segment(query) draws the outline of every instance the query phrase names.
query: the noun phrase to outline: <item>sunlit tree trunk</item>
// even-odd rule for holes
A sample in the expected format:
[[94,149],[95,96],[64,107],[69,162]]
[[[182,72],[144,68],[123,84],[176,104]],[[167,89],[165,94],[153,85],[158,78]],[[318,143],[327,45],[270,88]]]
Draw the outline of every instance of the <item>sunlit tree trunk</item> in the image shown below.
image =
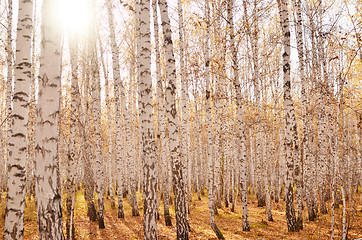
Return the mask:
[[215,175],[214,171],[215,163],[213,153],[213,133],[212,129],[213,121],[211,110],[211,103],[212,99],[211,94],[212,88],[210,85],[210,42],[210,29],[211,25],[210,20],[210,9],[209,0],[205,0],[205,13],[206,27],[205,50],[205,83],[206,81],[205,90],[205,95],[206,121],[207,133],[206,146],[207,152],[208,190],[208,202],[210,218],[210,224],[212,229],[216,235],[218,239],[224,239],[223,235],[217,226],[215,222],[214,197],[216,192],[214,187]]
[[[271,151],[268,151],[270,148],[270,144],[273,144],[270,140],[270,135],[268,132],[264,132],[265,134],[265,138],[264,138],[262,143],[264,168],[264,172],[263,174],[266,199],[266,219],[269,221],[273,221],[273,219],[271,209],[271,198],[269,185],[270,167],[270,162],[273,157]],[[267,157],[267,154],[271,155],[271,159]],[[264,126],[264,130],[267,131],[267,126]],[[267,143],[270,143],[268,146]]]
[[173,51],[173,43],[171,33],[170,20],[168,14],[167,2],[164,0],[160,0],[159,4],[161,15],[161,20],[163,28],[165,51],[166,66],[165,71],[168,84],[166,91],[166,108],[168,123],[170,157],[172,164],[172,168],[175,199],[176,224],[177,234],[177,239],[188,239],[188,225],[186,207],[185,203],[186,199],[185,186],[185,181],[182,162],[179,156],[180,149],[178,135],[176,101],[176,66]]
[[[7,118],[11,113],[11,109],[12,111],[11,104],[12,98],[13,76],[13,47],[12,32],[13,28],[12,24],[13,18],[13,2],[12,0],[8,0],[8,8],[7,19],[8,23],[7,30],[7,44],[6,48],[7,52],[7,73],[6,94],[6,100]],[[10,129],[10,118],[8,118],[7,122],[7,130],[11,130]],[[10,132],[11,131],[8,131],[7,135],[8,134],[7,138],[9,138]],[[20,15],[18,18],[20,19]]]
[[[89,95],[90,95],[90,68],[89,63],[84,63],[83,69],[84,73],[83,77],[84,81],[84,117],[83,121],[84,127],[81,132],[82,132],[83,145],[82,156],[84,163],[84,196],[87,203],[87,215],[91,221],[97,221],[97,215],[94,200],[94,191],[95,183],[93,165],[94,154],[92,149],[94,149],[94,143],[93,139],[89,137],[93,131],[92,125],[93,119],[89,116],[91,116],[91,103]],[[87,46],[87,52],[86,57],[87,59],[90,52],[90,43]]]
[[31,62],[31,66],[32,64],[31,71],[30,93],[29,98],[28,124],[27,129],[28,129],[27,140],[28,144],[27,155],[27,171],[26,169],[27,178],[26,182],[27,186],[27,191],[26,195],[30,198],[31,196],[35,197],[34,192],[34,170],[33,172],[34,166],[34,149],[35,145],[34,140],[34,135],[36,107],[36,86],[35,82],[36,78],[36,65],[39,61],[38,60],[36,42],[36,31],[37,21],[36,16],[38,16],[38,12],[36,10],[37,2],[34,0],[33,3],[33,27],[32,36]]
[[[304,55],[303,32],[302,28],[303,24],[302,20],[301,1],[299,0],[293,0],[293,4],[296,12],[296,29],[297,47],[299,63],[299,68],[301,85],[302,109],[303,132],[302,147],[301,153],[302,166],[303,166],[303,162],[309,164],[309,157],[310,153],[309,144],[308,137],[309,139],[309,134],[307,130],[309,128],[308,124],[309,124],[307,113],[307,102],[306,89],[307,85],[304,70]],[[295,175],[296,185],[296,194],[298,214],[297,220],[297,224],[299,229],[303,229],[303,193],[304,191],[302,175],[303,167],[301,167],[300,164],[296,164],[295,169],[296,177]],[[315,217],[313,208],[311,205],[311,195],[309,190],[308,192],[308,199],[307,197],[309,219],[313,219]]]
[[159,27],[157,15],[157,0],[153,0],[152,4],[155,36],[156,56],[156,68],[157,88],[158,110],[159,134],[161,149],[161,160],[163,179],[163,192],[164,210],[165,226],[172,226],[171,218],[169,210],[170,192],[170,174],[169,167],[170,169],[169,154],[169,148],[168,143],[169,137],[168,133],[166,129],[166,120],[165,97],[162,77],[161,76],[160,51],[159,38]]
[[157,162],[155,154],[155,140],[153,128],[153,114],[152,91],[151,66],[151,43],[150,20],[150,0],[141,0],[139,3],[139,11],[138,15],[139,19],[139,44],[138,48],[139,54],[139,68],[138,83],[140,96],[139,100],[140,116],[140,124],[142,148],[143,176],[144,186],[143,190],[144,206],[144,239],[149,240],[158,239],[157,230],[157,200],[158,196],[157,189]]
[[61,197],[59,189],[59,174],[57,158],[58,156],[58,129],[59,95],[61,74],[60,70],[61,60],[60,43],[61,37],[57,21],[54,17],[54,13],[56,0],[44,0],[42,8],[42,37],[38,97],[37,120],[35,131],[35,154],[36,164],[35,162],[36,196],[38,221],[39,239],[43,240],[52,239],[64,239],[62,228],[62,214]]
[[116,139],[116,143],[115,158],[117,163],[117,167],[118,197],[118,218],[124,218],[123,203],[123,194],[124,184],[122,180],[123,178],[123,172],[124,157],[126,153],[127,149],[126,144],[124,140],[126,137],[122,132],[122,125],[124,122],[125,117],[122,118],[121,114],[126,115],[126,109],[125,96],[123,86],[121,82],[120,68],[119,59],[119,53],[115,35],[114,17],[112,9],[113,6],[112,1],[107,1],[107,5],[108,21],[110,29],[110,35],[112,54],[112,65],[113,69],[114,89],[115,109]]
[[[17,32],[16,48],[14,92],[12,97],[13,103],[12,111],[10,117],[10,125],[8,129],[8,136],[7,189],[7,200],[5,214],[4,239],[23,239],[24,229],[24,215],[26,184],[26,161],[27,139],[28,107],[30,87],[30,83],[32,79],[31,70],[31,46],[32,24],[32,14],[33,6],[32,1],[24,1],[19,1],[19,10]],[[8,81],[12,81],[9,77]]]
[[185,199],[186,211],[186,216],[188,219],[188,199],[192,199],[192,193],[187,191],[188,180],[191,176],[188,175],[188,166],[189,158],[188,160],[189,147],[188,114],[188,110],[187,106],[188,98],[187,84],[185,63],[184,44],[184,30],[182,0],[178,0],[178,12],[179,22],[178,20],[179,28],[179,46],[180,68],[181,90],[181,115],[180,113],[181,119],[180,135],[181,149],[181,162],[182,162],[185,179],[185,188],[184,190],[186,195],[189,197]]
[[228,11],[228,19],[230,35],[230,42],[232,57],[232,64],[233,74],[232,79],[235,92],[237,109],[237,123],[238,128],[236,132],[239,144],[238,149],[238,153],[240,165],[240,174],[241,196],[242,205],[243,225],[243,231],[250,231],[250,227],[248,214],[247,197],[247,178],[246,165],[247,161],[246,138],[246,134],[245,125],[243,119],[242,98],[241,93],[241,89],[239,80],[239,76],[237,56],[237,50],[235,46],[234,22],[233,17],[233,11],[232,11],[234,4],[233,0],[229,0],[227,9]]
[[325,61],[324,46],[324,40],[321,35],[322,35],[322,2],[321,0],[317,9],[317,35],[321,34],[317,38],[317,49],[314,51],[318,50],[317,69],[317,75],[316,77],[319,90],[317,113],[318,119],[318,125],[317,123],[318,131],[318,149],[317,154],[319,181],[320,210],[321,214],[326,214],[327,212],[326,202],[328,193],[327,192],[328,188],[326,187],[327,183],[327,173],[329,154],[329,150],[328,139],[329,137],[327,125],[328,125],[328,120],[326,108],[328,107],[326,99],[327,95],[327,88],[325,79],[326,75],[325,68],[322,69],[323,62]]
[[[133,56],[131,56],[130,67],[129,73],[130,71],[129,110],[129,124],[127,124],[127,118],[125,118],[126,144],[129,140],[129,147],[128,151],[127,160],[129,172],[127,176],[129,180],[129,198],[132,208],[132,216],[139,216],[138,204],[137,195],[137,169],[136,169],[138,161],[138,145],[139,141],[138,136],[138,130],[137,111],[135,102],[137,101],[137,88],[138,90],[137,83],[138,79],[136,76],[139,66],[137,62],[140,53],[137,49],[140,41],[139,34],[138,23],[139,25],[139,18],[137,14],[141,11],[136,9],[135,20],[135,33],[136,41],[132,44],[132,48]],[[139,4],[136,4],[136,8],[137,8],[139,8]]]
[[[136,168],[138,160],[138,152],[137,144],[138,146],[137,125],[137,116],[135,104],[137,98],[136,93],[136,84],[137,79],[135,73],[130,70],[131,74],[131,83],[129,97],[130,95],[130,105],[129,109],[130,121],[129,127],[126,125],[126,134],[127,138],[130,142],[129,149],[129,154],[127,157],[129,173],[128,172],[129,186],[129,191],[130,201],[132,208],[132,216],[139,216],[138,203],[136,193],[136,185],[137,179],[136,172]],[[134,63],[130,65],[134,67],[136,66],[135,58],[133,59]]]
[[[105,157],[105,162],[106,188],[106,195],[110,197],[111,204],[111,208],[114,209],[115,207],[115,202],[113,182],[114,171],[115,167],[114,156],[113,152],[115,148],[113,138],[113,132],[112,109],[112,99],[110,98],[110,94],[112,91],[112,87],[109,83],[109,77],[106,64],[104,60],[104,53],[101,40],[100,41],[99,33],[97,33],[97,38],[99,39],[100,57],[102,64],[105,81],[104,86],[105,97],[104,101],[106,102],[107,122],[107,127],[108,133],[105,134],[108,143],[106,152],[104,153]],[[108,0],[107,5],[109,1]]]
[[287,165],[286,174],[285,191],[286,211],[286,215],[288,231],[298,231],[296,220],[295,212],[293,202],[293,181],[294,161],[296,156],[294,155],[296,146],[294,146],[293,137],[293,132],[297,128],[294,109],[294,106],[291,95],[290,65],[290,30],[289,26],[288,5],[288,0],[277,0],[279,10],[281,27],[282,27],[284,52],[283,50],[283,79],[284,101],[285,129],[285,149],[286,167]]
[[[95,19],[91,22],[89,43],[91,47],[89,52],[90,56],[90,71],[92,83],[92,111],[94,124],[95,146],[95,161],[96,183],[96,187],[98,202],[98,218],[99,228],[105,228],[104,221],[104,190],[105,178],[103,157],[102,150],[103,142],[102,138],[101,123],[101,87],[99,70],[98,61],[96,41],[96,27]],[[95,18],[96,14],[96,1],[92,0],[92,14]]]
[[68,152],[67,167],[67,179],[65,183],[66,199],[66,233],[67,239],[74,239],[74,206],[75,184],[75,179],[77,163],[77,159],[79,159],[78,140],[79,142],[79,124],[81,105],[80,99],[80,95],[78,83],[78,42],[77,35],[73,32],[69,32],[69,48],[70,54],[71,76],[71,105],[70,128],[70,134]]

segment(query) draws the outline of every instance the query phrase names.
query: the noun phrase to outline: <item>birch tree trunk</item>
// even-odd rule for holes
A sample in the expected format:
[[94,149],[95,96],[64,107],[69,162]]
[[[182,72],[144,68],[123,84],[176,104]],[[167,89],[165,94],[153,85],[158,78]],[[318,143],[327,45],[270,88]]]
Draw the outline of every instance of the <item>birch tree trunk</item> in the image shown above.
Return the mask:
[[[84,64],[84,104],[85,105],[84,110],[85,114],[84,115],[84,128],[82,132],[82,138],[84,142],[83,146],[83,150],[84,170],[84,189],[85,187],[84,195],[87,202],[87,214],[91,222],[97,220],[97,215],[94,202],[94,186],[95,188],[94,172],[92,166],[92,160],[94,159],[94,155],[92,149],[94,149],[94,143],[93,139],[89,139],[89,133],[93,132],[91,120],[94,121],[90,118],[91,112],[91,106],[89,97],[90,93],[90,89],[89,85],[90,79],[90,68],[89,63]],[[86,58],[88,58],[88,54],[90,53],[90,44],[88,44],[87,49],[87,54]]]
[[[24,229],[24,214],[26,186],[26,161],[27,139],[28,111],[28,107],[30,87],[30,83],[32,79],[31,70],[31,45],[32,23],[32,15],[33,5],[32,1],[24,1],[19,1],[19,9],[16,46],[14,93],[12,97],[13,103],[12,111],[9,119],[10,123],[8,130],[8,136],[7,189],[7,200],[5,214],[4,239],[23,239]],[[8,81],[12,80],[10,77]],[[11,28],[11,23],[9,27]]]
[[215,176],[214,172],[215,164],[213,153],[213,136],[212,127],[213,121],[211,111],[211,102],[212,100],[211,95],[212,87],[210,87],[210,51],[209,40],[210,42],[210,9],[209,0],[205,0],[205,12],[206,28],[205,51],[205,83],[206,81],[205,90],[205,102],[206,114],[207,135],[206,146],[207,150],[208,180],[208,204],[210,216],[210,224],[212,229],[216,235],[218,239],[224,239],[223,235],[217,226],[215,222],[215,215],[214,202],[215,190],[214,186]]
[[279,10],[281,27],[282,27],[284,52],[283,53],[283,73],[284,104],[285,126],[285,143],[286,173],[285,191],[286,211],[286,215],[288,231],[293,232],[298,230],[293,202],[293,182],[294,160],[295,156],[293,154],[295,151],[295,147],[293,143],[293,132],[297,127],[295,118],[294,107],[291,95],[290,65],[290,30],[289,26],[288,5],[288,0],[277,0]]
[[98,216],[99,228],[105,228],[104,221],[104,186],[105,182],[104,175],[104,168],[102,152],[102,147],[103,143],[101,135],[102,135],[101,130],[101,88],[97,57],[95,45],[94,41],[94,49],[91,55],[91,60],[92,78],[93,76],[92,83],[92,90],[93,88],[92,97],[93,103],[92,107],[95,132],[94,131],[95,137],[95,157],[96,165],[95,163],[96,173],[96,184],[97,188],[96,188],[98,200],[98,209],[99,211]]
[[165,226],[172,226],[171,218],[169,210],[170,196],[170,176],[169,165],[170,167],[169,158],[169,148],[168,144],[169,140],[169,135],[166,128],[166,122],[165,97],[164,90],[162,82],[161,73],[160,57],[159,34],[159,30],[157,12],[157,0],[153,0],[152,4],[155,36],[156,58],[156,70],[157,86],[158,108],[158,114],[159,130],[161,150],[161,157],[163,180],[163,192],[164,210]]
[[158,196],[157,187],[157,160],[155,154],[155,140],[153,128],[153,114],[152,91],[151,66],[151,43],[150,20],[150,0],[141,0],[139,3],[139,32],[140,36],[139,41],[139,70],[138,81],[140,97],[139,101],[140,113],[140,128],[142,139],[142,146],[143,176],[144,186],[143,190],[144,206],[144,239],[149,240],[158,239],[157,230],[157,200]]
[[55,239],[64,239],[62,228],[62,215],[61,196],[59,190],[59,175],[57,159],[58,155],[58,129],[59,95],[61,74],[60,70],[61,60],[60,42],[61,38],[57,21],[54,17],[54,13],[56,0],[44,0],[42,8],[42,36],[39,83],[38,98],[37,120],[35,134],[35,157],[36,161],[35,166],[36,192],[39,238],[40,240]]
[[[118,176],[117,175],[118,189],[118,218],[124,218],[123,203],[123,194],[124,184],[122,180],[123,179],[123,166],[125,159],[125,154],[127,154],[127,142],[123,141],[126,137],[123,133],[122,137],[122,126],[126,117],[126,107],[124,90],[121,81],[120,67],[119,60],[119,53],[115,36],[114,17],[112,10],[113,6],[112,1],[107,1],[107,7],[108,21],[110,29],[110,35],[112,54],[112,64],[113,70],[114,88],[115,108],[116,114],[115,118],[116,130],[116,142],[115,159],[116,157]],[[123,113],[123,116],[120,115]]]
[[232,10],[234,6],[233,0],[228,0],[227,5],[229,30],[230,32],[230,44],[232,56],[232,64],[233,74],[232,79],[235,91],[236,98],[237,112],[237,124],[238,122],[237,136],[239,144],[238,148],[239,150],[240,174],[241,196],[242,205],[243,225],[243,231],[250,231],[250,227],[248,214],[247,199],[247,176],[246,167],[247,161],[246,138],[246,134],[245,125],[243,119],[242,100],[241,93],[241,89],[239,79],[238,65],[237,58],[237,51],[235,47],[235,42],[234,25],[233,14]]
[[[8,0],[8,10],[7,19],[8,23],[7,34],[7,44],[6,48],[7,52],[7,73],[6,94],[6,106],[8,118],[11,113],[12,108],[11,108],[13,80],[13,47],[12,32],[13,28],[12,24],[13,18],[13,2],[12,0]],[[11,119],[7,119],[7,130],[9,130],[10,130]],[[8,131],[7,136],[8,134],[7,139],[9,139],[10,133],[9,131]],[[20,14],[18,18],[19,20],[20,18]]]
[[78,83],[78,42],[77,35],[73,32],[69,32],[69,41],[70,61],[72,74],[71,81],[71,102],[70,131],[69,148],[67,166],[67,179],[65,183],[66,197],[66,233],[67,239],[74,239],[74,223],[73,219],[74,215],[74,208],[75,184],[75,177],[76,173],[75,171],[77,164],[76,162],[79,157],[79,152],[77,143],[79,138],[79,124],[81,105],[80,99],[80,95]]
[[165,57],[167,64],[165,70],[168,83],[166,91],[166,110],[168,121],[169,143],[170,153],[170,157],[172,164],[173,182],[174,186],[176,219],[177,239],[187,240],[189,238],[188,233],[188,225],[186,207],[185,203],[186,199],[185,186],[185,181],[182,162],[179,156],[180,150],[178,135],[177,119],[176,100],[176,66],[173,51],[173,43],[171,33],[170,20],[168,14],[167,2],[164,0],[160,0],[159,4],[161,15],[161,21],[162,21],[165,49]]
[[[302,28],[303,24],[302,19],[301,4],[301,0],[293,0],[293,3],[296,10],[297,21],[296,22],[296,29],[297,47],[299,63],[299,69],[301,82],[302,112],[303,130],[302,149],[301,154],[302,152],[301,160],[309,164],[309,158],[310,152],[308,138],[309,138],[307,129],[309,123],[307,113],[307,106],[306,85],[306,81],[304,71],[304,52],[303,35]],[[297,189],[296,193],[297,203],[298,212],[297,223],[299,229],[303,229],[303,200],[302,193],[304,190],[302,182],[301,172],[304,169],[297,164],[295,171],[297,173],[296,180]],[[308,210],[308,215],[310,219],[314,219],[314,211],[310,201],[311,197],[310,191],[308,191],[308,196],[307,203],[309,203]]]
[[[105,181],[104,166],[102,150],[103,142],[102,138],[101,123],[101,87],[97,52],[96,35],[97,29],[96,20],[97,19],[93,19],[90,26],[90,39],[89,37],[90,45],[90,71],[92,82],[92,109],[94,125],[95,145],[95,154],[96,188],[98,200],[98,218],[99,228],[101,229],[105,228],[104,221],[104,187]],[[91,5],[92,3],[92,16],[95,18],[96,16],[96,1],[92,0]]]
[[183,15],[182,0],[178,0],[177,3],[178,3],[179,31],[179,44],[180,66],[181,92],[181,125],[180,138],[181,146],[181,160],[183,167],[185,182],[184,191],[186,195],[189,195],[189,197],[185,199],[186,211],[186,216],[188,220],[188,199],[192,199],[192,193],[187,191],[188,181],[190,177],[187,170],[189,161],[188,157],[189,149],[189,130],[187,125],[188,123],[188,112],[187,105],[188,97],[187,84],[185,76],[186,71],[185,67],[184,40],[184,30]]

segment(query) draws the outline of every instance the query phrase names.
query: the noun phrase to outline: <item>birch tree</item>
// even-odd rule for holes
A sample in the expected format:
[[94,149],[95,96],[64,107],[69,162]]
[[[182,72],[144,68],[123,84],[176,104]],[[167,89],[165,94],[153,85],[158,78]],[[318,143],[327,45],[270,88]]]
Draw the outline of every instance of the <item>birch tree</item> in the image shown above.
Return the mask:
[[228,25],[230,33],[230,42],[232,57],[232,82],[233,82],[236,99],[237,111],[237,120],[238,126],[237,133],[237,137],[239,145],[238,147],[239,151],[240,173],[241,196],[242,204],[243,226],[243,231],[250,231],[250,227],[248,214],[247,199],[247,180],[246,163],[247,159],[246,138],[246,134],[245,125],[243,119],[241,90],[240,86],[239,77],[237,57],[237,51],[235,47],[235,37],[234,28],[233,11],[232,11],[234,4],[234,0],[228,0],[227,4],[228,18]]
[[[116,148],[115,155],[117,163],[118,177],[117,175],[118,189],[118,218],[124,218],[123,203],[123,184],[122,179],[124,179],[122,175],[123,165],[125,160],[124,157],[127,152],[127,143],[123,140],[127,137],[122,134],[122,126],[126,117],[126,111],[125,96],[123,86],[121,82],[120,68],[119,59],[119,53],[115,34],[114,17],[112,9],[112,1],[107,1],[107,9],[110,32],[110,36],[112,53],[112,62],[113,72],[115,99],[115,108],[116,114],[115,118],[116,126]],[[123,119],[122,116],[122,112],[123,114]]]
[[[101,87],[99,71],[98,66],[98,61],[96,49],[95,32],[95,25],[93,25],[93,32],[90,40],[92,48],[90,54],[91,59],[90,63],[91,65],[92,87],[92,108],[94,124],[95,144],[95,157],[96,165],[95,163],[96,173],[96,188],[98,200],[98,216],[99,228],[105,228],[104,221],[104,176],[104,166],[102,150],[101,123]],[[95,4],[95,2],[92,3]]]
[[[26,161],[27,139],[28,107],[30,87],[30,83],[32,79],[31,70],[31,45],[32,23],[32,16],[33,6],[32,1],[24,1],[19,1],[19,6],[16,47],[14,92],[12,97],[13,105],[10,120],[10,125],[8,129],[8,160],[7,167],[8,171],[7,188],[7,200],[5,214],[4,239],[23,239],[24,229],[24,215],[26,184]],[[13,81],[9,75],[8,82]],[[12,48],[11,44],[7,46]],[[9,27],[11,29],[11,23]]]
[[153,12],[155,43],[156,72],[157,88],[158,110],[158,116],[160,143],[161,150],[160,151],[162,168],[163,182],[163,194],[164,210],[165,226],[172,226],[171,218],[169,209],[170,201],[170,174],[169,167],[170,169],[169,154],[169,148],[168,143],[169,137],[166,125],[167,125],[166,113],[165,104],[165,96],[163,84],[163,79],[161,76],[161,67],[160,60],[161,56],[159,36],[159,29],[157,9],[158,5],[158,0],[153,0],[152,4]]
[[295,152],[295,147],[293,141],[293,133],[295,128],[295,131],[297,127],[295,118],[294,107],[291,95],[290,65],[290,32],[288,10],[288,0],[277,0],[279,10],[280,18],[280,23],[282,28],[283,38],[283,44],[284,50],[282,55],[283,57],[283,87],[284,93],[283,97],[284,101],[285,129],[285,153],[286,163],[287,169],[286,169],[285,192],[286,211],[286,215],[288,231],[295,232],[293,231],[298,231],[293,201],[293,181],[294,161],[295,155],[292,154]]
[[170,153],[170,157],[172,165],[172,175],[174,187],[176,220],[177,239],[188,239],[188,223],[186,215],[186,207],[185,203],[186,199],[185,186],[185,180],[183,170],[183,165],[180,158],[180,149],[178,137],[177,115],[176,102],[176,67],[173,49],[173,43],[171,33],[170,20],[168,14],[168,9],[166,0],[160,0],[159,4],[161,15],[161,20],[163,28],[165,55],[167,65],[165,68],[166,76],[168,83],[166,91],[166,113],[168,121],[169,143]]
[[215,166],[215,160],[213,154],[213,136],[212,127],[213,121],[211,111],[211,104],[212,98],[211,94],[212,88],[210,85],[210,49],[209,45],[210,37],[210,7],[209,0],[205,0],[205,16],[206,26],[205,49],[205,103],[207,132],[206,149],[207,154],[208,188],[208,203],[210,218],[210,224],[212,229],[216,235],[218,239],[224,239],[223,235],[217,226],[215,222],[215,203],[214,201],[215,191],[216,193],[214,184],[215,178],[214,170]]
[[140,111],[140,127],[142,139],[142,146],[143,152],[142,156],[144,177],[143,175],[144,187],[143,191],[144,205],[144,234],[146,240],[150,239],[158,239],[157,230],[157,200],[158,196],[157,179],[157,163],[155,153],[155,138],[153,128],[153,117],[152,90],[151,67],[151,43],[150,20],[150,0],[140,0],[139,5],[139,30],[140,38],[138,51],[140,51],[139,56],[139,79],[138,81],[140,97],[139,101]]
[[75,180],[77,161],[79,157],[79,153],[77,141],[79,138],[79,124],[81,105],[80,99],[80,95],[78,83],[78,42],[77,35],[73,32],[69,32],[69,46],[71,71],[71,106],[70,139],[68,148],[67,171],[67,179],[65,184],[66,192],[66,233],[67,239],[74,239],[74,214],[75,188]]
[[58,165],[57,161],[58,153],[58,122],[60,79],[61,74],[60,69],[61,62],[60,47],[60,43],[61,37],[57,21],[54,17],[55,5],[57,1],[53,0],[44,0],[42,8],[42,37],[40,65],[37,116],[35,138],[35,157],[36,161],[35,166],[36,193],[38,221],[39,239],[43,240],[48,239],[64,239],[62,228],[62,213],[61,198],[59,186]]

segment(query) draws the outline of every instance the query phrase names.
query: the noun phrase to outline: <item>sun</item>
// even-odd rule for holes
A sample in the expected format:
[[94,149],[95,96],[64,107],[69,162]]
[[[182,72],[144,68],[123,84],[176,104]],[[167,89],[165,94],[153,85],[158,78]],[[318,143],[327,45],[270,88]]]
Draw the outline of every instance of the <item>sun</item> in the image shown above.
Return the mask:
[[80,34],[84,34],[88,30],[91,19],[91,9],[89,0],[58,0],[57,9],[57,16],[60,23],[65,30],[65,31],[74,32]]

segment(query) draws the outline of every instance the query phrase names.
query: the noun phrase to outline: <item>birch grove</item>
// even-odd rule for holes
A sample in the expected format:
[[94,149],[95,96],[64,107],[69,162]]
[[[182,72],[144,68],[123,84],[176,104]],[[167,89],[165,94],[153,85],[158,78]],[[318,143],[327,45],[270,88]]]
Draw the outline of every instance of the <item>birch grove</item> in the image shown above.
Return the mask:
[[361,150],[362,120],[362,2],[342,0],[331,1],[271,0],[203,0],[143,0],[19,1],[0,1],[0,204],[0,226],[4,239],[203,239],[360,239],[362,224],[362,154]]

